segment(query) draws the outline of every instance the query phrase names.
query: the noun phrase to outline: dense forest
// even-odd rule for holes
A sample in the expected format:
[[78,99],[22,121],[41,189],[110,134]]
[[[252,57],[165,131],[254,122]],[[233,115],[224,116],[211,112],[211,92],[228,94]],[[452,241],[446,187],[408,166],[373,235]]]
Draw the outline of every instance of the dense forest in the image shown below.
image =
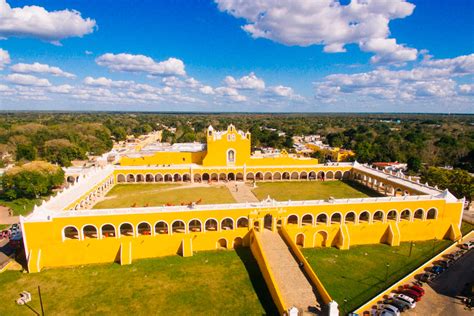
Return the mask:
[[[69,113],[15,112],[0,114],[0,154],[2,158],[2,164],[12,161],[29,161],[40,159],[66,166],[74,159],[82,159],[89,155],[98,155],[110,150],[114,140],[124,140],[127,135],[140,135],[165,127],[176,128],[176,132],[164,131],[163,135],[164,141],[175,142],[204,141],[205,127],[212,125],[218,129],[223,129],[231,123],[244,130],[249,130],[252,134],[252,146],[256,148],[261,147],[292,148],[291,136],[298,135],[320,134],[329,145],[351,149],[356,152],[356,159],[360,162],[391,161],[408,162],[411,170],[418,172],[422,165],[435,166],[451,166],[474,172],[474,115],[384,114],[184,114],[124,113]],[[285,136],[279,136],[279,132],[284,132]]]

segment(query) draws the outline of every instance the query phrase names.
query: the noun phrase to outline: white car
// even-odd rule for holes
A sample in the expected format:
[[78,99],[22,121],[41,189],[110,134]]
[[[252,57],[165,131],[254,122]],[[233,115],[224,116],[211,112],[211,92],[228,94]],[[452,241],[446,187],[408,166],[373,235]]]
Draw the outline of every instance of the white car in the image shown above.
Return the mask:
[[396,307],[389,304],[385,304],[381,314],[379,315],[384,316],[400,316],[400,312]]
[[416,307],[416,301],[412,298],[406,295],[402,294],[398,294],[394,296],[396,297],[396,298],[405,302],[409,304],[410,305],[410,309],[412,309]]
[[470,242],[465,242],[467,243],[462,244],[461,248],[467,250],[472,250],[470,249],[474,248],[474,241],[468,241]]

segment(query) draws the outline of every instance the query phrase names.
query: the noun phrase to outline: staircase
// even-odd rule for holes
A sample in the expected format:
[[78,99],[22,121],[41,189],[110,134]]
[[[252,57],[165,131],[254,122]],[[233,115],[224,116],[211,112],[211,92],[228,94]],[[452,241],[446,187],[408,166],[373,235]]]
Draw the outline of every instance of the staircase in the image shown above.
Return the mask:
[[275,233],[265,229],[259,236],[262,244],[262,250],[265,254],[268,261],[269,268],[273,273],[277,287],[279,288],[285,303],[288,308],[295,307],[299,310],[299,315],[309,315],[320,314],[320,306],[316,296],[315,291],[296,261],[288,247],[278,233]]

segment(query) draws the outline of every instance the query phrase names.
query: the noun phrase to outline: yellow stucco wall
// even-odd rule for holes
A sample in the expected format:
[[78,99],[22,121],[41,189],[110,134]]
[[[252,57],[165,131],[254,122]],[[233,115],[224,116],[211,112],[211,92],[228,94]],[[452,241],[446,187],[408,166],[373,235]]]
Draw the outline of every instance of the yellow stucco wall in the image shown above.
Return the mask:
[[157,152],[151,155],[145,155],[141,157],[135,158],[125,156],[120,159],[120,165],[127,166],[157,166],[166,165],[189,164],[193,163],[197,164],[201,164],[203,159],[206,155],[206,151],[200,152],[164,152]]
[[[24,222],[24,237],[29,255],[30,272],[39,271],[42,267],[75,265],[82,264],[120,261],[120,249],[130,247],[131,261],[142,258],[163,256],[199,250],[210,250],[218,248],[218,239],[226,238],[228,248],[232,248],[234,239],[238,237],[245,239],[249,228],[237,228],[237,219],[247,218],[251,228],[258,220],[258,227],[262,231],[265,215],[272,215],[273,228],[280,222],[283,226],[291,215],[297,215],[298,224],[286,224],[289,235],[296,240],[297,234],[304,234],[304,247],[313,247],[316,233],[322,230],[326,236],[324,245],[347,249],[351,245],[390,242],[388,236],[389,226],[394,227],[396,237],[402,241],[447,238],[451,225],[458,227],[462,210],[462,203],[448,203],[444,200],[370,202],[364,203],[356,201],[345,204],[330,204],[276,207],[262,205],[245,208],[217,209],[205,210],[205,205],[199,210],[160,211],[152,212],[149,208],[141,213],[139,208],[127,214],[115,214],[103,211],[89,211],[83,214],[53,217],[48,222]],[[127,236],[98,239],[63,240],[63,229],[68,226],[75,226],[80,232],[85,225],[94,225],[100,231],[100,227],[105,224],[113,224],[116,230],[123,223],[131,223],[136,234],[138,223],[147,222],[153,228],[158,221],[166,221],[170,228],[174,220],[182,220],[186,225],[193,219],[199,219],[204,227],[206,219],[216,219],[219,225],[224,218],[232,218],[234,222],[234,230],[221,230],[214,232],[193,232],[131,237]],[[405,220],[368,223],[331,224],[323,223],[315,224],[318,215],[340,213],[344,219],[346,214],[353,211],[358,216],[364,211],[372,213],[381,209],[386,215],[389,210],[395,210],[399,213],[406,209],[413,211],[420,208],[427,210],[434,207],[437,211],[437,218],[426,220],[416,219],[412,221]],[[309,224],[302,223],[303,215],[310,214],[313,218]],[[460,238],[460,232],[456,231],[453,238]]]

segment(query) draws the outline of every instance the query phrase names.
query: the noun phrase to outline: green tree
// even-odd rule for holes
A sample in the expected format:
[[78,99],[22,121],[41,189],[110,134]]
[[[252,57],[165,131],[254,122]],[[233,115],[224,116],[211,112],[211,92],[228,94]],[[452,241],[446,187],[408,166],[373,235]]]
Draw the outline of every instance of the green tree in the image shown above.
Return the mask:
[[419,172],[421,168],[422,164],[420,158],[416,156],[412,156],[408,158],[407,163],[408,170],[415,172]]
[[37,149],[30,144],[17,144],[16,149],[16,160],[18,161],[23,160],[32,161],[36,159],[37,157]]

